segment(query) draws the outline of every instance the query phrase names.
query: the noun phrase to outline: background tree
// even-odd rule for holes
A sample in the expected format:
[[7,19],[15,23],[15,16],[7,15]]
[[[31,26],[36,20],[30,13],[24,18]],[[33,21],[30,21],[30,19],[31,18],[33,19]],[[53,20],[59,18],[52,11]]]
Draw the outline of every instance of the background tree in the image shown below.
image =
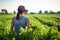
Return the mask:
[[28,10],[25,10],[25,14],[27,14]]
[[48,13],[52,14],[56,13],[50,10],[51,11]]
[[31,14],[35,14],[37,13],[31,12],[29,13]]
[[14,14],[16,14],[16,11],[13,11]]
[[60,11],[57,11],[58,14],[60,14]]
[[40,10],[39,13],[40,15],[42,12],[42,10]]
[[49,12],[47,10],[43,13],[47,14]]
[[5,14],[9,14],[8,13],[6,9],[1,9],[1,13]]

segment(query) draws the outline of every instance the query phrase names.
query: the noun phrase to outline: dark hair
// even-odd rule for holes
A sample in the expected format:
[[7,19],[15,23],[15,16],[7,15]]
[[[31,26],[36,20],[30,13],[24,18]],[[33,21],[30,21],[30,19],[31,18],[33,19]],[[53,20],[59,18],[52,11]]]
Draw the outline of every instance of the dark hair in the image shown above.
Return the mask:
[[25,11],[25,7],[21,5],[21,6],[18,7],[18,12],[16,17],[17,21],[19,19],[19,15],[23,13]]

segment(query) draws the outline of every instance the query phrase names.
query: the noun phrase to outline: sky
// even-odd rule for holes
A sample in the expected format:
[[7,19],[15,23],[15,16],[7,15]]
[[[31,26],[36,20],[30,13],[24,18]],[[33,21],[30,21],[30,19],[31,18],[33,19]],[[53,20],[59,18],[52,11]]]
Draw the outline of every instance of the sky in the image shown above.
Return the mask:
[[39,12],[39,10],[42,10],[44,12],[46,10],[50,11],[51,10],[57,12],[55,11],[60,11],[60,0],[0,0],[0,11],[1,13],[1,9],[7,9],[9,13],[10,12],[13,12],[15,10],[16,12],[19,5],[24,5],[25,7],[28,11],[29,12]]

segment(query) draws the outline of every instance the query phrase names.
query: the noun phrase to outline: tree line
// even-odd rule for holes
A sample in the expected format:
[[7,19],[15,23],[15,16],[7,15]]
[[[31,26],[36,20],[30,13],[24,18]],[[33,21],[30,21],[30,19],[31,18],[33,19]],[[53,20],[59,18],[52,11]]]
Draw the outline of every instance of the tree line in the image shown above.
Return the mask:
[[[9,14],[8,12],[7,9],[1,9],[0,15],[1,14]],[[10,13],[11,14],[16,14],[16,11],[13,11],[13,13]],[[27,11],[29,10],[25,10],[25,13],[29,12]]]
[[[60,11],[55,12],[50,10],[50,11],[49,13],[46,9],[44,12],[44,14],[60,14]],[[1,14],[9,14],[7,10],[8,9],[1,9],[0,15]],[[41,14],[43,13],[41,9],[38,13]],[[37,14],[34,12],[30,12],[30,14]],[[16,14],[16,11],[13,11],[13,14]],[[26,10],[25,12],[27,15],[28,10]],[[10,14],[12,14],[11,12]]]
[[[49,13],[46,9],[44,12],[44,14],[60,14],[60,11],[55,12],[51,10],[50,11]],[[42,10],[40,10],[39,13],[40,15],[42,12]]]
[[[41,10],[37,13],[39,14],[60,14],[60,11],[55,12],[51,10],[50,11],[49,13],[46,9],[43,13],[42,10]],[[37,14],[33,12],[32,12],[29,13],[33,14]]]

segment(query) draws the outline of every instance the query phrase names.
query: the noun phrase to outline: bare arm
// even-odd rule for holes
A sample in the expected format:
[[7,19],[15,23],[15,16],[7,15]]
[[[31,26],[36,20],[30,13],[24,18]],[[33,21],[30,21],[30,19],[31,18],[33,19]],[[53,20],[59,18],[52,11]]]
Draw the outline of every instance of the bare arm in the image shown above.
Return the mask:
[[27,23],[28,30],[30,27],[30,22],[28,18]]
[[14,27],[13,20],[12,18],[11,23],[10,32],[13,31],[13,25]]

